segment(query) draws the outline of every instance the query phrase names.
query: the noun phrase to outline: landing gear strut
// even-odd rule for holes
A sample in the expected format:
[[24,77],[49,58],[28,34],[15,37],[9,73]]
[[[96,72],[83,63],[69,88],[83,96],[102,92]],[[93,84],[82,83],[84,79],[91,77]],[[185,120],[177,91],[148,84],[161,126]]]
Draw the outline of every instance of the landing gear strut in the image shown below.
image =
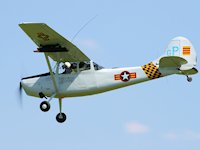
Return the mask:
[[192,77],[187,76],[187,80],[188,82],[192,82]]
[[[53,94],[48,101],[43,101],[40,105],[40,109],[44,112],[45,112],[49,111],[50,107],[50,101],[54,98],[56,94]],[[47,99],[45,95],[41,92],[42,93],[39,93],[40,96],[41,98],[45,97]],[[44,96],[41,97],[42,94]]]
[[40,105],[40,109],[44,112],[45,112],[49,111],[50,107],[50,103],[47,101],[43,101]]
[[65,114],[66,113],[62,113],[62,100],[63,99],[59,98],[59,108],[60,112],[57,114],[56,118],[57,122],[61,123],[65,122],[65,121],[67,118]]

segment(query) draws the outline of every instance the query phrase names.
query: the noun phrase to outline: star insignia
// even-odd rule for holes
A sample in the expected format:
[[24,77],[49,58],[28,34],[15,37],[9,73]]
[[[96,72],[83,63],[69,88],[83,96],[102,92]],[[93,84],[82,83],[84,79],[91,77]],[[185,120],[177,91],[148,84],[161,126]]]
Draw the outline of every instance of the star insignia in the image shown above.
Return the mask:
[[123,71],[120,75],[120,79],[125,82],[129,81],[130,79],[130,73],[127,71]]
[[115,74],[114,77],[115,80],[120,80],[124,82],[128,82],[130,79],[136,78],[136,72],[131,72],[131,73],[127,71],[123,71],[123,72],[120,73],[122,74]]
[[49,39],[49,35],[47,35],[42,32],[38,33],[37,32],[37,37],[43,39],[44,41],[48,41]]

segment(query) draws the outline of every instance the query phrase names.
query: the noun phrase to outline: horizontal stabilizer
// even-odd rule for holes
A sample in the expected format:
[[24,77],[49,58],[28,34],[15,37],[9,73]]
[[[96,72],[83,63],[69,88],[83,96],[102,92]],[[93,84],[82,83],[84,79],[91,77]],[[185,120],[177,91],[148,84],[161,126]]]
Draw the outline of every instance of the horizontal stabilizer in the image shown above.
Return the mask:
[[159,68],[163,68],[170,67],[171,68],[172,67],[176,68],[180,68],[182,65],[188,63],[186,62],[188,61],[183,58],[176,56],[165,56],[167,57],[162,57],[159,62]]
[[195,68],[191,68],[193,69],[185,70],[181,70],[181,74],[190,75],[192,75],[198,73],[198,70]]

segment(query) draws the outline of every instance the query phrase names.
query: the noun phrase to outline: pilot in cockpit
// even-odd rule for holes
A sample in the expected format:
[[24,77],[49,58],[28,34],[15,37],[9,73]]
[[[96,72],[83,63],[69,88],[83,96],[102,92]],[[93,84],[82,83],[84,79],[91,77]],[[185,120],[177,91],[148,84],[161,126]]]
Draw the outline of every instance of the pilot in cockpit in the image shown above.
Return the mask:
[[77,72],[77,63],[71,62],[66,62],[62,65],[62,69],[65,71],[61,73],[64,74],[69,74],[73,72],[75,72],[73,73]]
[[[66,62],[61,65],[63,70],[65,71],[62,71],[62,74],[71,74],[72,72],[75,73],[79,71],[77,70],[81,71],[90,70],[90,62],[82,61],[84,62],[75,63],[77,62]],[[94,64],[94,68],[95,70],[99,70],[103,68],[103,67],[100,66],[95,63],[92,64]]]
[[70,74],[72,71],[71,65],[72,67],[71,63],[67,62],[66,62],[62,65],[62,69],[64,69],[64,72],[61,74]]

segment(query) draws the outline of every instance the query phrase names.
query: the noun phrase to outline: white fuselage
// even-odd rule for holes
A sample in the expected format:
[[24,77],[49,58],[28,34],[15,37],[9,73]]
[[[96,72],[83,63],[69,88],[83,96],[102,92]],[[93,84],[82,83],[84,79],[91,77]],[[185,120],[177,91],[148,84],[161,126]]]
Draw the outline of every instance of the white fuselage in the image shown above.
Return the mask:
[[[79,72],[74,72],[70,74],[56,74],[54,75],[58,89],[59,93],[54,97],[69,97],[84,96],[89,95],[96,94],[112,90],[135,84],[149,80],[149,79],[141,67],[141,66],[137,67],[121,68],[95,70],[92,68],[89,70],[87,70]],[[52,80],[51,76],[47,74],[47,76],[36,77],[25,79],[24,78],[21,82],[22,86],[27,94],[32,96],[39,97],[39,93],[42,92],[45,96],[50,97],[54,94],[56,93]],[[129,73],[123,73],[125,72],[123,71],[127,72]],[[130,75],[133,74],[135,75]]]

